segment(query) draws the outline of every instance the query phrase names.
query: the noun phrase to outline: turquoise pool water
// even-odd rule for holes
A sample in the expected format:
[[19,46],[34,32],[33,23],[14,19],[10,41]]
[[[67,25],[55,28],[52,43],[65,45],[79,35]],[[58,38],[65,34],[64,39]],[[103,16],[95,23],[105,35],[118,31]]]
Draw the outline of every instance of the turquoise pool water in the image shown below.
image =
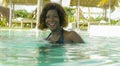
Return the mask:
[[49,32],[45,32],[32,30],[0,30],[0,66],[120,66],[120,37],[101,37],[89,36],[89,34],[85,31],[80,32],[80,34],[86,43],[84,44],[69,44],[61,45],[51,46],[51,44],[46,41],[42,40],[49,34]]

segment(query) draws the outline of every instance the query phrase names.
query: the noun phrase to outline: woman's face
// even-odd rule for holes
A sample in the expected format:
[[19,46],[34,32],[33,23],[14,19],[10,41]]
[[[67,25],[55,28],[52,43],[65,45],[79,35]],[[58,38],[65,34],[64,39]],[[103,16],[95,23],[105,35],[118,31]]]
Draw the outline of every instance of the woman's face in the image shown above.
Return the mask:
[[58,14],[56,10],[49,10],[46,15],[46,17],[45,21],[48,28],[52,31],[56,30],[60,28],[60,22]]

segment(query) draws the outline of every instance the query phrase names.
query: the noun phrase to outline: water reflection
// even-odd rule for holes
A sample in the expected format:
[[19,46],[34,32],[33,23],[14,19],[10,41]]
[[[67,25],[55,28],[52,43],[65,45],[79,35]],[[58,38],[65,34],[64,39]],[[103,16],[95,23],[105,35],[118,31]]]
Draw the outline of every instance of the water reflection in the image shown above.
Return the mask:
[[1,31],[0,34],[0,66],[120,66],[120,41],[119,43],[120,38],[114,37],[98,37],[82,35],[82,36],[86,42],[86,44],[72,44],[58,45],[54,45],[54,46],[49,43],[40,39],[44,38],[42,37],[46,37],[46,34],[41,32],[40,31],[40,36],[36,37],[35,32],[29,31],[11,31],[10,35],[8,32],[9,31]]
[[76,46],[69,47],[72,45],[68,44],[66,45],[58,45],[54,46],[56,45],[49,47],[41,47],[37,50],[39,50],[38,61],[38,66],[42,66],[40,65],[44,66],[49,65],[53,65],[59,63],[64,63],[72,61],[81,60],[89,57],[87,56],[82,54],[80,49]]
[[120,55],[119,50],[120,48],[117,48],[115,49],[116,46],[114,45],[104,44],[100,45],[88,44],[76,44],[74,45],[68,44],[66,45],[54,47],[40,48],[38,49],[42,51],[39,52],[38,59],[38,66],[42,66],[40,65],[47,66],[45,65],[50,66],[67,66],[65,65],[69,66],[67,65],[72,66],[78,65],[85,66],[102,66],[106,65],[110,66],[108,65],[113,66],[111,65],[115,66],[119,66],[120,64],[119,65],[120,60],[118,59],[120,59]]

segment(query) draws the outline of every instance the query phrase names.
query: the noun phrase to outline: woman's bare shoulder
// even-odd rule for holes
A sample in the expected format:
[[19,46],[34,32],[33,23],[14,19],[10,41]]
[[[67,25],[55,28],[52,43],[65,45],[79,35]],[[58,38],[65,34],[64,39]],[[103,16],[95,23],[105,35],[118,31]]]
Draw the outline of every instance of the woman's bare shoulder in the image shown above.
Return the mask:
[[71,35],[75,35],[78,34],[74,31],[66,31],[66,34],[70,35],[73,36]]
[[70,39],[74,42],[79,42],[83,43],[84,42],[80,35],[78,33],[74,31],[66,31],[67,38],[68,36],[69,38]]

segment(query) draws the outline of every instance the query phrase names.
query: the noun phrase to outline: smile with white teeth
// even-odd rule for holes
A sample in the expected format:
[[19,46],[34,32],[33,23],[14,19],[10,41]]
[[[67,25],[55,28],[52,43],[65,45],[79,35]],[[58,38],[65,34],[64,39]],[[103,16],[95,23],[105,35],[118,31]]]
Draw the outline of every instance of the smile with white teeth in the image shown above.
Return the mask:
[[55,24],[50,24],[52,26]]
[[53,27],[55,24],[53,23],[49,23],[49,25]]

